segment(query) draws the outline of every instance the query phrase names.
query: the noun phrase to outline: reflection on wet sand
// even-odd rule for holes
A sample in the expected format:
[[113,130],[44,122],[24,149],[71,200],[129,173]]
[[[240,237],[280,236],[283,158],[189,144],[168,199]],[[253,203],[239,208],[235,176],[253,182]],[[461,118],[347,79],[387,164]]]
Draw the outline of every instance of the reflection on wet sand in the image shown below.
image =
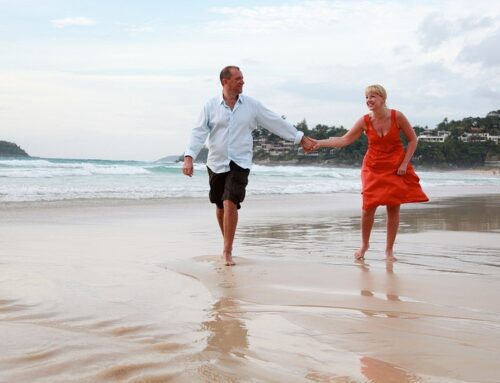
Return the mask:
[[[385,268],[386,272],[385,277],[381,284],[380,281],[374,284],[370,272],[370,268],[365,260],[356,260],[355,263],[359,268],[362,271],[360,283],[360,296],[378,299],[373,291],[376,286],[379,290],[382,285],[384,289],[383,295],[384,293],[387,301],[398,302],[402,301],[399,296],[399,282],[398,278],[394,273],[394,262],[390,261],[385,262]],[[397,318],[401,317],[400,313],[397,311],[395,306],[391,306],[389,310],[382,313],[371,310],[362,309],[359,311],[368,316],[372,316],[382,314],[390,318]]]
[[[399,281],[397,276],[394,272],[394,262],[390,261],[385,261],[385,270],[386,272],[382,281],[379,280],[375,283],[372,279],[369,265],[364,260],[356,261],[357,265],[361,271],[360,288],[360,292],[361,296],[380,300],[373,291],[375,289],[384,294],[388,303],[387,309],[383,311],[362,309],[360,311],[368,317],[375,317],[398,318],[409,319],[409,317],[401,314],[398,308],[398,302],[402,302],[399,296]],[[399,367],[387,362],[370,357],[364,356],[360,358],[361,369],[361,373],[373,383],[413,383],[423,381],[420,377]]]
[[[500,231],[500,198],[496,196],[487,196],[462,197],[458,200],[452,199],[441,201],[435,205],[430,203],[421,208],[414,208],[410,204],[401,210],[400,227],[400,233],[413,233],[434,230],[464,231],[481,232],[495,232]],[[257,237],[262,245],[262,240],[266,241],[266,245],[271,245],[275,242],[281,244],[285,241],[300,244],[342,239],[346,235],[354,231],[359,233],[360,227],[360,215],[348,217],[330,217],[327,210],[324,214],[313,221],[309,220],[278,222],[273,221],[245,226],[239,230],[246,243],[251,244]],[[374,229],[380,229],[385,230],[385,216],[378,211],[376,218]],[[383,211],[382,207],[378,210]]]
[[361,371],[364,376],[369,379],[369,382],[374,383],[413,383],[422,382],[422,378],[399,367],[383,361],[369,357],[364,356],[360,358],[361,367]]
[[212,313],[213,319],[203,322],[202,328],[210,332],[208,337],[206,351],[217,352],[221,354],[221,357],[229,356],[231,354],[242,357],[244,354],[244,350],[248,348],[247,330],[244,324],[234,313],[238,311],[238,302],[234,299],[230,297],[222,297],[217,300],[212,309]]
[[239,376],[233,372],[239,369],[248,351],[248,331],[243,320],[239,317],[241,312],[239,301],[234,296],[234,289],[238,287],[236,275],[231,268],[215,266],[216,276],[213,282],[217,285],[214,290],[218,296],[210,311],[210,319],[201,323],[201,331],[207,332],[206,347],[197,357],[202,363],[197,372],[198,379],[205,381],[226,381],[231,382],[236,380]]
[[440,201],[435,205],[431,203],[422,209],[401,209],[401,232],[410,232],[412,233],[433,230],[458,231],[483,232],[496,232],[500,231],[500,199],[497,195],[489,196],[484,196],[462,197],[459,199],[449,199],[444,201]]
[[[400,229],[395,250],[400,262],[430,269],[463,273],[496,274],[495,268],[500,267],[500,253],[492,241],[491,237],[500,231],[500,198],[496,194],[438,201],[434,203],[406,206],[401,211]],[[292,259],[311,254],[317,260],[336,262],[352,258],[360,240],[360,215],[345,215],[337,216],[333,212],[326,210],[315,215],[296,217],[285,221],[271,218],[264,220],[251,221],[241,227],[241,251],[257,256]],[[384,256],[385,234],[385,214],[377,214],[371,240],[371,246],[366,259],[379,259]],[[428,238],[418,237],[418,246],[402,246],[402,242],[407,236],[424,233]],[[447,244],[440,239],[441,231],[451,242]],[[467,235],[477,239],[476,241],[467,241]],[[460,237],[462,241],[454,241],[452,236]]]

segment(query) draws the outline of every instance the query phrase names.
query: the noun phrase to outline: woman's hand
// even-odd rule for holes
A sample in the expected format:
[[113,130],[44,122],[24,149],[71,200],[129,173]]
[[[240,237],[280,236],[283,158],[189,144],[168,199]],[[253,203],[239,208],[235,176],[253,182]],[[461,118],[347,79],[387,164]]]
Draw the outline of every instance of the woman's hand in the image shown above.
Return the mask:
[[407,170],[407,164],[403,164],[403,163],[398,167],[397,171],[397,175],[401,176],[406,174]]
[[311,151],[316,151],[323,147],[320,140],[312,139],[311,140],[313,141],[313,145]]

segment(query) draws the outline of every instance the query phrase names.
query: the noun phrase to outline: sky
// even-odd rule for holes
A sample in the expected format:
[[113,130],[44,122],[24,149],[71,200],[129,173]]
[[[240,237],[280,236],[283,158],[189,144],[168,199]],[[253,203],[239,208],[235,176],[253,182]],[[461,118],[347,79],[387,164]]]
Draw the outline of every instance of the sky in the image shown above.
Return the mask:
[[257,99],[295,125],[305,119],[310,129],[319,124],[349,128],[367,111],[364,101],[364,88],[371,84],[382,84],[388,92],[388,105],[403,112],[413,125],[434,127],[444,119],[457,120],[467,117],[483,117],[490,111],[500,109],[500,2],[496,0],[431,0],[330,1],[324,0],[215,1],[125,0],[0,0],[0,139],[16,143],[33,156],[49,158],[111,159],[153,161],[165,156],[183,154],[191,131],[205,102],[221,92],[219,73],[225,65],[239,65],[245,78],[244,93]]

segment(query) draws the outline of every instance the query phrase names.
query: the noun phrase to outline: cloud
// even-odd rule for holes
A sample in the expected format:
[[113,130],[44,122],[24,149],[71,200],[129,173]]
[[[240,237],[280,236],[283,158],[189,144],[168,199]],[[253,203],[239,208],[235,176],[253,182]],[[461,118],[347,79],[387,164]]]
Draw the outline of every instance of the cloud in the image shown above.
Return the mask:
[[51,20],[52,25],[56,27],[57,28],[64,28],[70,26],[92,26],[97,25],[95,21],[89,18],[85,17],[67,17],[67,18]]
[[418,30],[420,37],[420,42],[425,49],[429,49],[438,46],[443,42],[449,39],[453,35],[451,23],[447,22],[441,15],[436,14],[432,14],[423,21],[420,25]]
[[319,26],[331,26],[340,20],[341,12],[335,5],[332,5],[325,1],[306,1],[292,5],[270,6],[240,7],[229,7],[211,8],[209,12],[222,16],[223,20],[210,24],[210,30],[214,28],[222,32],[240,32],[244,31],[251,34],[255,34],[268,33],[272,31],[278,31],[315,28]]
[[485,84],[478,87],[474,90],[474,94],[478,97],[496,102],[500,99],[500,92],[499,90],[494,88],[489,84],[487,85]]
[[448,41],[456,37],[462,37],[469,33],[474,31],[488,28],[493,25],[495,19],[489,17],[477,18],[472,17],[453,19],[445,19],[442,14],[436,13],[432,13],[419,24],[418,31],[420,43],[426,51],[427,50],[435,48]]
[[115,23],[124,31],[130,34],[135,36],[136,35],[148,33],[153,33],[154,29],[151,22],[147,23],[139,24],[131,24],[119,22]]
[[[334,1],[330,0],[245,1],[200,2],[199,6],[166,8],[159,20],[158,8],[133,8],[134,15],[109,16],[111,8],[99,5],[90,12],[75,11],[46,18],[45,27],[60,33],[56,28],[88,32],[94,25],[105,28],[105,38],[87,39],[52,39],[50,33],[28,36],[13,29],[0,46],[0,83],[11,84],[0,91],[2,128],[9,124],[13,136],[22,132],[43,155],[123,158],[133,153],[135,158],[151,158],[182,151],[190,129],[206,99],[220,92],[218,73],[225,64],[240,65],[247,81],[244,91],[295,123],[305,118],[310,126],[321,124],[349,126],[366,111],[363,92],[366,84],[382,83],[389,92],[389,105],[404,111],[413,124],[433,126],[444,118],[459,119],[469,115],[485,115],[488,111],[498,109],[500,82],[500,35],[500,11],[497,0],[477,0],[472,7],[467,0],[422,2],[385,0]],[[97,149],[87,137],[98,137],[104,148]],[[161,132],[154,140],[143,137],[143,132]],[[59,136],[74,140],[74,146],[65,145]],[[87,14],[92,17],[67,17]]]
[[479,63],[486,67],[499,68],[500,70],[500,28],[487,37],[477,44],[472,44],[463,48],[458,57],[460,60],[471,63]]
[[126,27],[125,30],[126,31],[133,34],[148,33],[153,32],[153,28],[150,26],[129,26],[131,27]]

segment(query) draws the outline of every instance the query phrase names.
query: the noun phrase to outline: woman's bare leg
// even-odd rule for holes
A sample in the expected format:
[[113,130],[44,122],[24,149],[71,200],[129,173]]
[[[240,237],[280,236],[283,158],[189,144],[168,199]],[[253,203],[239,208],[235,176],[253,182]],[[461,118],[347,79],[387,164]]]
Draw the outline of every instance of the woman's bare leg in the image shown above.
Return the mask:
[[386,252],[386,259],[392,261],[396,260],[393,253],[393,248],[397,234],[399,226],[400,214],[400,205],[387,205],[387,229]]
[[369,247],[369,242],[374,220],[376,210],[376,206],[375,208],[364,210],[362,210],[361,225],[361,233],[362,241],[361,246],[355,253],[355,259],[359,260],[364,258],[364,256]]

